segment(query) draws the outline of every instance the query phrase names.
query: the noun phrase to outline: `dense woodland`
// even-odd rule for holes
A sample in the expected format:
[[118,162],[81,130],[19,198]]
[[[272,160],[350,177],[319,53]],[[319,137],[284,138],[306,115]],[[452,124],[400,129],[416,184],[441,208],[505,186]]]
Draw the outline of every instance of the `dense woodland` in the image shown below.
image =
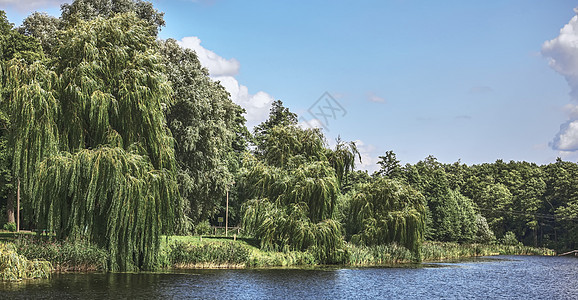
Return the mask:
[[50,230],[59,239],[84,239],[111,252],[110,270],[155,269],[161,235],[200,233],[200,229],[224,216],[225,192],[230,191],[229,224],[242,226],[244,235],[258,239],[263,249],[282,251],[310,251],[323,263],[339,263],[344,258],[346,243],[369,246],[395,243],[409,249],[418,260],[423,240],[469,243],[515,243],[559,249],[576,249],[578,210],[578,164],[559,160],[543,167],[529,162],[497,162],[470,166],[461,163],[443,164],[431,156],[415,164],[401,165],[392,150],[380,157],[379,171],[372,174],[354,169],[360,158],[355,143],[338,140],[332,150],[320,129],[302,129],[297,124],[298,117],[279,101],[274,102],[268,119],[250,131],[245,127],[244,109],[232,102],[225,88],[211,79],[193,51],[180,47],[175,40],[159,40],[158,33],[164,25],[163,14],[142,0],[79,0],[63,5],[59,19],[39,12],[28,16],[20,27],[14,27],[0,11],[0,123],[0,196],[5,224],[15,223],[16,200],[20,198],[20,228]]

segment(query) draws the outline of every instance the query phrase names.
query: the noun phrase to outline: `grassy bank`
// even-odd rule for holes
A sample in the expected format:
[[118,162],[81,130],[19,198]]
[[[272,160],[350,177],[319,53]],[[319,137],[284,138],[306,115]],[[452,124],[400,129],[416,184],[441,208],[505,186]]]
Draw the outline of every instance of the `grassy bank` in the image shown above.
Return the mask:
[[[258,240],[242,238],[224,238],[189,236],[171,236],[162,238],[160,255],[161,267],[186,269],[205,268],[257,268],[280,267],[311,267],[321,265],[314,252],[301,252],[295,251],[281,252],[265,251],[260,249]],[[90,271],[106,271],[109,258],[107,251],[83,241],[72,241],[56,242],[48,238],[19,237],[11,241],[0,244],[1,259],[0,264],[1,279],[8,280],[27,278],[46,277],[49,272]],[[466,244],[431,242],[425,242],[421,248],[421,261],[428,262],[491,255],[555,255],[554,251],[517,245],[513,246],[499,245]],[[387,266],[419,262],[408,249],[395,244],[366,247],[346,243],[342,260],[339,265],[360,267],[367,266]]]
[[[307,252],[276,252],[264,251],[258,248],[258,241],[247,239],[239,239],[211,238],[187,237],[169,237],[164,239],[163,250],[166,256],[165,266],[177,268],[226,268],[312,266],[320,264],[313,253]],[[500,255],[556,255],[553,250],[542,248],[536,248],[519,245],[512,246],[502,245],[466,244],[433,242],[425,242],[421,248],[421,261],[428,262],[481,256]],[[344,259],[340,264],[348,266],[370,266],[391,265],[411,263],[418,261],[409,250],[397,244],[373,246],[369,247],[346,244]]]

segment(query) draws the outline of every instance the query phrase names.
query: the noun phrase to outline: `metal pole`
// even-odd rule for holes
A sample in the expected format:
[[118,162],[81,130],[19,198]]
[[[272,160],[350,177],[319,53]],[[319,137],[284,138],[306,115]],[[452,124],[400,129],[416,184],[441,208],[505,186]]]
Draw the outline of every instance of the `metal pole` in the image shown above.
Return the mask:
[[228,236],[228,209],[229,195],[229,191],[227,187],[226,198],[226,208],[225,227],[225,236]]
[[20,180],[18,177],[17,190],[17,201],[16,220],[16,231],[19,232],[20,226]]

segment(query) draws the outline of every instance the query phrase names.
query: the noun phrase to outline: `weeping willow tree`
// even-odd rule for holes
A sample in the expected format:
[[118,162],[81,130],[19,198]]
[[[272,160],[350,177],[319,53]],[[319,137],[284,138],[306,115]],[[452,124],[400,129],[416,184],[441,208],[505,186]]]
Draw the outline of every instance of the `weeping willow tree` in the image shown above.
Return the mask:
[[378,178],[372,182],[361,185],[351,200],[351,204],[347,230],[353,243],[368,245],[388,244],[394,242],[401,244],[413,252],[416,258],[420,257],[419,250],[423,240],[426,220],[425,199],[419,192],[408,186],[393,180]]
[[57,58],[51,72],[37,63],[29,67],[15,62],[7,68],[7,84],[11,85],[10,108],[13,131],[11,140],[14,150],[14,173],[22,177],[24,198],[33,207],[38,227],[55,231],[59,238],[73,238],[84,236],[111,252],[111,270],[153,269],[156,265],[160,234],[171,231],[178,200],[176,182],[173,143],[164,118],[164,109],[170,105],[171,89],[161,65],[154,34],[149,25],[131,13],[107,19],[98,18],[88,22],[81,22],[63,32]]
[[358,150],[355,142],[346,142],[342,140],[338,137],[336,145],[334,151],[328,151],[329,153],[327,156],[330,163],[335,170],[339,180],[340,185],[345,184],[344,179],[346,180],[350,172],[354,170],[355,166],[356,156],[360,162],[361,160],[361,155]]
[[[246,191],[243,196],[247,201],[243,206],[243,226],[250,233],[261,240],[262,247],[268,249],[310,251],[316,254],[319,260],[324,263],[339,263],[344,257],[342,227],[334,218],[337,197],[340,192],[340,179],[334,166],[351,165],[343,160],[355,156],[351,153],[345,156],[346,147],[339,148],[337,154],[325,147],[321,131],[314,129],[302,129],[294,125],[270,127],[262,137],[258,156],[249,155],[246,157],[240,183],[240,190]],[[345,166],[338,171],[344,172]]]

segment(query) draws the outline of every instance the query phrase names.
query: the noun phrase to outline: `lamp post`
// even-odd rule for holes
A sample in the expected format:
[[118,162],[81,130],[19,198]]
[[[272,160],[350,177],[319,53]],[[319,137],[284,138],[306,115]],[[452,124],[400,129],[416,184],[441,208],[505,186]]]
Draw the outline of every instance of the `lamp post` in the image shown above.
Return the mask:
[[229,194],[229,187],[235,184],[235,182],[234,181],[227,185],[226,194],[226,208],[225,225],[225,235],[227,238],[228,234],[228,212]]

